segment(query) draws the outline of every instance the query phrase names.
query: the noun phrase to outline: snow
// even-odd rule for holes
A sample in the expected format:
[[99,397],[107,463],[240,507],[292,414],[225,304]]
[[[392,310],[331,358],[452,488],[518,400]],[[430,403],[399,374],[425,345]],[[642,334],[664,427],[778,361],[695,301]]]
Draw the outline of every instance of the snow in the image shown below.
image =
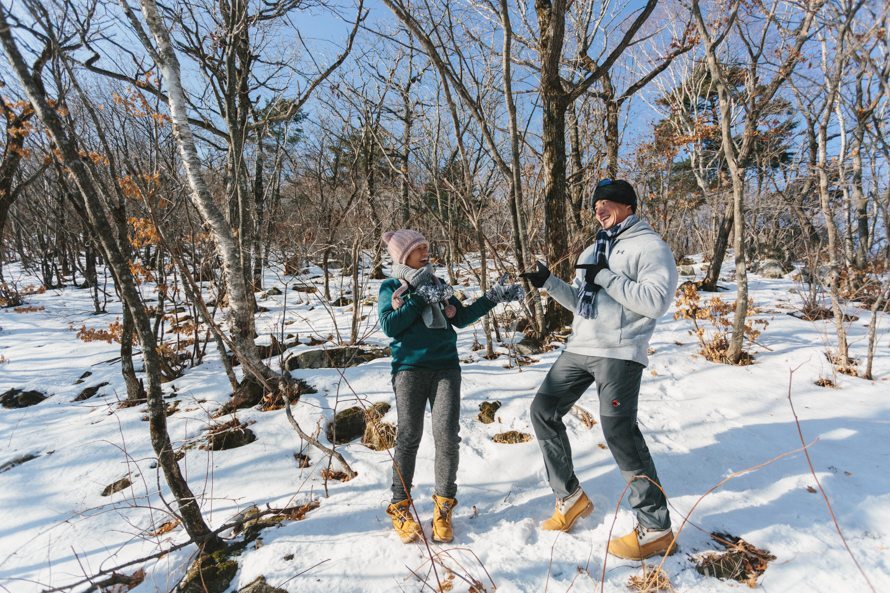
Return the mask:
[[[616,510],[625,485],[604,443],[599,425],[588,428],[574,415],[566,416],[578,475],[596,507],[570,534],[543,533],[537,525],[554,507],[536,442],[497,445],[490,437],[507,429],[531,433],[528,405],[561,349],[534,356],[535,362],[518,368],[502,345],[498,359],[488,361],[472,349],[473,340],[484,341],[480,324],[458,332],[463,375],[459,488],[453,544],[404,545],[396,537],[383,511],[389,499],[390,457],[355,442],[338,448],[359,475],[353,481],[324,483],[319,473],[328,465],[319,452],[303,445],[281,411],[238,410],[237,415],[259,438],[245,447],[215,453],[197,447],[215,412],[230,396],[230,387],[211,343],[204,363],[163,387],[169,402],[180,401],[180,410],[167,419],[176,448],[191,444],[181,465],[209,523],[216,528],[252,505],[283,507],[321,501],[304,519],[268,528],[237,557],[240,568],[230,590],[236,590],[263,575],[270,584],[294,593],[436,591],[436,577],[463,592],[477,579],[488,592],[626,591],[628,577],[641,574],[640,563],[605,557],[607,540],[632,528],[634,518],[624,503]],[[834,343],[831,321],[808,322],[787,314],[801,305],[790,276],[772,281],[752,274],[750,294],[769,326],[759,338],[753,366],[732,367],[704,361],[687,322],[673,319],[673,308],[658,324],[640,395],[640,422],[669,497],[675,530],[691,512],[679,538],[680,551],[663,564],[676,592],[708,593],[744,590],[746,585],[699,575],[690,556],[717,547],[707,533],[724,530],[777,556],[757,583],[763,591],[868,591],[868,585],[846,550],[808,466],[789,401],[789,388],[814,468],[850,548],[877,592],[890,590],[890,356],[887,314],[880,319],[873,381],[834,373],[824,354]],[[0,409],[0,467],[29,453],[37,457],[0,473],[0,589],[17,593],[67,585],[103,570],[153,554],[185,540],[182,529],[151,536],[169,517],[170,494],[153,462],[144,407],[120,408],[126,392],[120,375],[117,344],[80,341],[75,335],[80,326],[105,327],[120,316],[120,304],[110,299],[107,313],[94,316],[89,291],[72,287],[27,297],[35,312],[0,311],[0,394],[10,388],[37,389],[52,397],[26,409]],[[293,408],[297,420],[310,432],[339,408],[392,400],[389,358],[350,368],[293,371],[319,389]],[[280,285],[284,294],[259,300],[268,311],[257,315],[262,342],[272,332],[297,333],[302,343],[291,352],[307,350],[309,337],[348,336],[351,307],[327,308],[315,296],[294,292],[292,277],[270,271],[265,287]],[[119,570],[127,575],[142,567],[147,577],[133,592],[170,591],[183,574],[195,550],[193,546]],[[415,476],[414,500],[428,534],[432,509],[433,441],[428,418]],[[848,325],[852,355],[864,360],[869,311],[850,305],[846,312],[859,317]],[[360,330],[366,344],[385,345],[388,341],[376,325],[376,306],[368,305]],[[481,401],[500,400],[496,423],[485,425],[475,419]],[[107,485],[129,475],[133,485],[111,496],[100,495]],[[72,401],[83,388],[106,381],[110,383],[87,401]],[[578,403],[595,415],[598,408],[593,388]],[[292,456],[301,451],[312,458],[312,466],[301,470]],[[333,278],[332,289],[349,291],[349,281]],[[368,281],[364,293],[375,296],[380,281]],[[816,386],[819,378],[832,379],[837,388]],[[80,385],[73,384],[86,369],[93,373]],[[4,273],[27,277],[12,265]],[[383,420],[395,423],[394,408]]]

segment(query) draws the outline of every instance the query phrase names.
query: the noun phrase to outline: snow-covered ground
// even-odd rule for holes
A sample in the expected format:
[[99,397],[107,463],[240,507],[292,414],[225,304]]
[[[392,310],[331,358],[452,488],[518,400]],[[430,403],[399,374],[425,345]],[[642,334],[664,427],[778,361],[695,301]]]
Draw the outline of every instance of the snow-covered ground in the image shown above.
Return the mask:
[[[791,277],[771,281],[753,275],[750,294],[769,325],[754,348],[756,364],[737,368],[704,361],[687,322],[673,320],[673,307],[657,327],[640,397],[640,421],[670,500],[675,529],[688,517],[679,539],[680,550],[663,565],[677,592],[739,591],[746,585],[699,575],[691,556],[718,547],[707,534],[717,530],[737,535],[777,556],[757,583],[765,592],[869,591],[869,587],[844,546],[807,465],[788,398],[789,386],[815,469],[852,552],[876,591],[890,591],[890,317],[880,318],[874,382],[834,373],[824,354],[834,342],[830,321],[807,322],[787,314],[801,306]],[[397,539],[383,511],[389,499],[390,457],[355,442],[338,448],[359,475],[349,483],[329,482],[326,498],[321,473],[327,464],[319,452],[303,446],[282,411],[238,410],[237,417],[258,435],[255,443],[218,453],[190,447],[181,464],[210,524],[217,527],[251,505],[282,507],[320,500],[320,507],[299,520],[268,529],[238,557],[240,567],[232,591],[264,574],[269,584],[300,593],[423,591],[438,590],[430,559],[433,554],[439,579],[465,592],[475,578],[490,592],[626,591],[629,576],[641,574],[640,563],[605,557],[608,537],[631,529],[634,519],[625,504],[615,513],[624,485],[597,425],[588,429],[576,416],[567,417],[578,476],[597,508],[569,534],[542,533],[537,524],[553,511],[537,443],[497,444],[490,437],[507,429],[531,433],[528,410],[535,392],[560,350],[539,354],[530,366],[513,366],[507,353],[490,361],[471,349],[474,339],[484,340],[479,323],[458,333],[463,375],[462,445],[455,541],[449,545],[404,545]],[[119,369],[117,344],[79,341],[75,329],[106,326],[120,315],[120,304],[110,302],[107,315],[93,315],[88,290],[68,288],[29,297],[27,305],[44,309],[30,312],[0,311],[0,394],[10,388],[36,389],[51,396],[36,407],[0,410],[0,466],[29,454],[36,457],[0,473],[0,590],[21,593],[66,585],[103,570],[159,551],[185,539],[181,528],[151,536],[168,518],[169,493],[153,464],[144,407],[120,408],[125,392]],[[388,358],[350,369],[293,371],[319,389],[294,408],[297,419],[309,430],[360,398],[366,403],[393,402]],[[327,309],[316,298],[289,290],[295,279],[270,272],[266,286],[281,285],[285,294],[260,299],[259,333],[297,333],[302,343],[293,352],[313,348],[305,342],[338,331],[348,334],[350,307]],[[215,411],[229,398],[230,388],[211,344],[205,363],[164,387],[170,402],[180,400],[179,410],[167,419],[176,447],[200,441]],[[135,592],[169,591],[182,576],[194,550],[190,547],[119,571],[128,575],[141,567],[147,576]],[[431,515],[433,441],[428,425],[419,456],[413,494],[426,531]],[[864,359],[869,311],[850,305],[849,339],[853,356]],[[368,344],[388,343],[376,325],[376,306],[369,306],[362,327]],[[482,424],[475,419],[481,401],[501,401],[495,424]],[[104,487],[128,475],[133,485],[111,496],[101,496]],[[94,398],[72,402],[83,388],[108,381]],[[789,452],[775,461],[732,479],[706,496],[723,479]],[[312,466],[301,470],[293,456],[301,450],[312,458]],[[579,403],[594,413],[597,408],[594,388]],[[818,379],[832,379],[837,388],[817,386]],[[367,285],[367,295],[376,295],[378,280]],[[81,384],[74,383],[86,370],[93,373]],[[394,423],[394,408],[384,419]]]

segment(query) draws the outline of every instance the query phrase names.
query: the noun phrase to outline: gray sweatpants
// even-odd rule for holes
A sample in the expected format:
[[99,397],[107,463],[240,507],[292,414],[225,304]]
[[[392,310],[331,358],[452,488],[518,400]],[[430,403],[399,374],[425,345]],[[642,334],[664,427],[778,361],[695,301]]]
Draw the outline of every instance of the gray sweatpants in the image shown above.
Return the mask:
[[636,476],[645,476],[659,484],[655,466],[637,423],[637,408],[643,365],[636,362],[563,352],[551,368],[531,404],[531,420],[543,455],[548,481],[557,497],[566,498],[578,488],[579,482],[574,472],[570,445],[562,419],[595,380],[597,386],[601,425],[606,441],[624,479],[630,483],[628,499],[636,514],[638,522],[645,528],[666,529],[671,525],[666,499],[660,488],[645,478],[632,479]]
[[459,369],[443,370],[402,370],[394,375],[392,381],[395,395],[398,421],[393,471],[392,502],[396,503],[410,497],[417,453],[423,433],[423,426],[426,407],[429,402],[432,415],[432,427],[435,449],[435,494],[441,497],[454,498],[456,494],[456,476],[459,459],[459,425],[461,373]]

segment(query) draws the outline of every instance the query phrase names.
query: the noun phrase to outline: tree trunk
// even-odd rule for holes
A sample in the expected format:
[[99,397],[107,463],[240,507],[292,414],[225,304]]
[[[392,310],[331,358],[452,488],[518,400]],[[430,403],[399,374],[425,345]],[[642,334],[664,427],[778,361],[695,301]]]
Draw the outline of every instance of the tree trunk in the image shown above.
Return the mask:
[[729,237],[734,227],[734,218],[735,206],[734,201],[728,203],[720,219],[707,273],[701,283],[700,290],[712,292],[717,292],[718,288],[717,284],[729,241]]
[[[505,102],[509,118],[509,126],[511,146],[510,184],[511,188],[510,210],[513,235],[513,246],[519,272],[525,271],[532,258],[528,248],[523,209],[524,201],[521,172],[522,168],[520,146],[520,136],[517,121],[517,116],[512,87],[511,59],[512,29],[510,22],[507,0],[500,0],[502,25],[504,30],[503,54],[504,88]],[[536,333],[540,336],[544,331],[544,313],[539,292],[533,288],[526,278],[521,279],[525,292],[532,295],[533,321]]]
[[[565,222],[566,186],[565,113],[565,108],[559,100],[551,97],[543,100],[543,167],[545,176],[544,187],[544,201],[545,247],[547,254],[548,266],[553,274],[562,279],[569,279],[573,271],[569,256],[568,241]],[[564,308],[551,298],[545,315],[546,331],[550,332],[570,324],[573,313]]]
[[[156,57],[161,75],[168,88],[168,106],[171,114],[173,134],[176,140],[189,183],[191,199],[204,221],[211,229],[221,262],[229,296],[233,342],[239,359],[269,378],[275,376],[260,358],[255,343],[255,331],[254,318],[255,304],[252,292],[248,292],[247,275],[240,253],[224,216],[216,205],[202,176],[199,156],[188,119],[185,94],[181,81],[179,62],[170,39],[169,33],[161,19],[155,0],[141,0],[142,12],[157,45]],[[155,51],[151,46],[148,51]]]
[[617,178],[619,169],[618,156],[620,140],[619,131],[619,116],[620,106],[615,99],[615,94],[608,71],[602,76],[603,84],[604,103],[606,111],[605,122],[604,138],[606,149],[607,170],[610,177],[614,179]]
[[125,257],[121,252],[86,163],[78,154],[77,148],[69,138],[57,113],[48,104],[42,82],[33,78],[13,39],[4,13],[0,10],[0,39],[8,59],[38,116],[46,127],[49,135],[56,146],[77,187],[86,212],[117,282],[124,304],[132,312],[145,363],[151,443],[167,482],[176,500],[184,528],[191,538],[205,549],[213,550],[224,546],[220,538],[212,533],[204,521],[196,499],[180,471],[167,430],[165,408],[160,383],[159,364],[156,346],[147,315]]

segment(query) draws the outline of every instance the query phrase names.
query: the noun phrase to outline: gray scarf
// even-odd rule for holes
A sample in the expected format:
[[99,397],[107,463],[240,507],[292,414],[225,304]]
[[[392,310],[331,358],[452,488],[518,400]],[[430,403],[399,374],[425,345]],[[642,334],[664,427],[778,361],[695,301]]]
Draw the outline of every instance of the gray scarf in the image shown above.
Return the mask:
[[[419,293],[436,292],[440,291],[423,291],[429,284],[437,288],[441,281],[432,274],[432,266],[428,264],[418,270],[402,264],[394,263],[392,267],[392,276],[409,284]],[[430,302],[429,298],[425,298],[426,304],[422,310],[421,317],[426,327],[432,329],[443,329],[447,327],[447,321],[443,311],[445,306],[441,301]]]

